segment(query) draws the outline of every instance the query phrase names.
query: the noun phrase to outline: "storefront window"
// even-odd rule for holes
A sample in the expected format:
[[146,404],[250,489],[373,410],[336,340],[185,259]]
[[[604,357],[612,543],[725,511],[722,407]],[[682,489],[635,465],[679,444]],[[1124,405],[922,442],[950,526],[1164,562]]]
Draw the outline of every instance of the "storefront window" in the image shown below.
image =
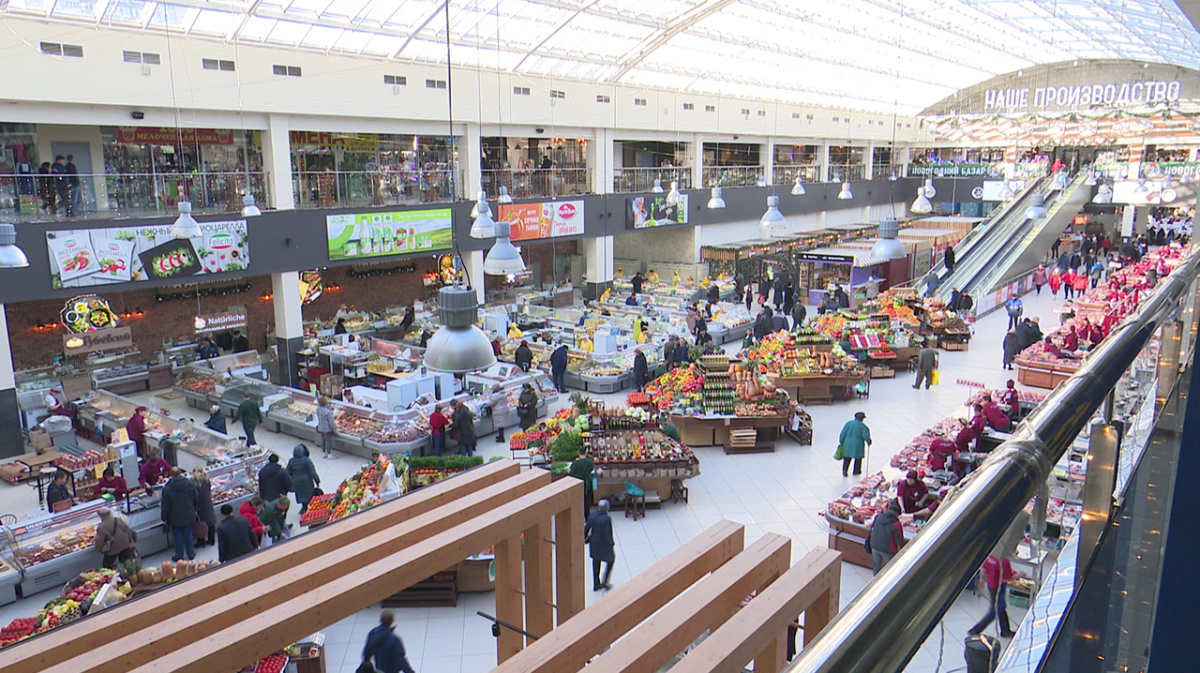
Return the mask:
[[441,201],[455,199],[457,181],[457,155],[454,145],[457,139],[440,136],[421,136],[394,134],[345,134],[321,132],[293,131],[291,137],[293,178],[298,205],[312,207],[379,205]]
[[37,196],[34,175],[40,162],[37,153],[35,127],[31,124],[0,124],[0,214],[7,213],[33,212],[38,206],[40,201]]

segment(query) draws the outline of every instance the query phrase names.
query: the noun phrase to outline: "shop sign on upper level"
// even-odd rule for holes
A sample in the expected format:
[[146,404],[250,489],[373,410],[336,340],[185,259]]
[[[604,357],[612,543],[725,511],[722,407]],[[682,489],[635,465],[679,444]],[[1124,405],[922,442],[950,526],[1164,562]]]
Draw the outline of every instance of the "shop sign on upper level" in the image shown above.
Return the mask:
[[1125,60],[1088,60],[1048,64],[998,76],[953,94],[923,111],[921,116],[950,116],[1077,113],[1101,114],[1116,110],[1139,111],[1196,107],[1200,100],[1200,72],[1178,66]]

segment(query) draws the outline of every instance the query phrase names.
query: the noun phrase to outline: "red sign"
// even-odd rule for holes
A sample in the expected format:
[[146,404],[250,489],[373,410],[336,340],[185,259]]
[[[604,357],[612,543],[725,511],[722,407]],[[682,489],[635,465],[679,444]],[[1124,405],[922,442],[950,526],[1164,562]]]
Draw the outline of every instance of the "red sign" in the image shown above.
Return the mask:
[[584,231],[584,201],[570,201],[515,204],[503,204],[498,207],[499,218],[509,222],[511,228],[510,239],[515,242],[526,240],[533,240],[565,236],[582,235]]
[[234,134],[232,130],[200,129],[185,129],[142,127],[117,127],[115,136],[118,143],[131,144],[177,145],[181,143],[185,145],[231,145],[234,141]]
[[957,379],[957,384],[963,386],[982,389],[986,388],[986,385],[984,383],[962,379]]

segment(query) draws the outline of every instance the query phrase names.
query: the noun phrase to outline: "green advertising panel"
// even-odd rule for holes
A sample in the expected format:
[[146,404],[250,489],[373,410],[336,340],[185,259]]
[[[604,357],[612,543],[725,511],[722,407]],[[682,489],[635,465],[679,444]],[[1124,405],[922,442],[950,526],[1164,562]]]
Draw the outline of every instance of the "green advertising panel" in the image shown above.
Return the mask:
[[432,252],[452,249],[452,218],[450,208],[438,209],[372,213],[327,215],[327,233],[330,261],[379,257],[421,252]]

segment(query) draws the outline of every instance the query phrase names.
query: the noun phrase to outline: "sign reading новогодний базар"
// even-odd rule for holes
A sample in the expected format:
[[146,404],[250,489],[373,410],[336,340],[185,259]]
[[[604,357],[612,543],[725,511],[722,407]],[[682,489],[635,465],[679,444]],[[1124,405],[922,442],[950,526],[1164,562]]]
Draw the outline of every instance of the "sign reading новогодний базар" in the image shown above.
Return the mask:
[[119,327],[110,329],[76,334],[63,334],[64,355],[73,355],[91,352],[120,350],[132,347],[133,343],[131,327]]

